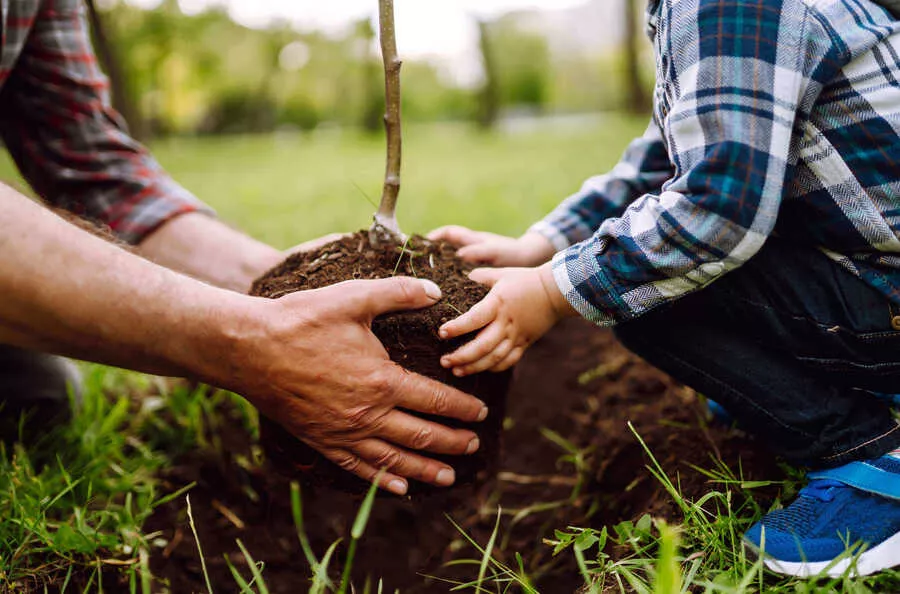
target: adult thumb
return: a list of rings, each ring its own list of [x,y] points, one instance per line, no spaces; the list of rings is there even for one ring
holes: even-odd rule
[[[350,281],[347,288],[351,294],[351,302],[356,309],[358,314],[368,318],[373,318],[386,313],[419,309],[431,306],[438,302],[442,296],[441,289],[432,281],[415,279],[406,277],[391,278],[367,281]]]

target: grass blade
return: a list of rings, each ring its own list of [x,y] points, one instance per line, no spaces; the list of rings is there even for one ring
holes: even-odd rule
[[[318,565],[318,561],[315,556],[306,534],[303,518],[302,501],[299,484],[293,481],[290,486],[291,490],[291,505],[293,518],[295,525],[298,538],[304,555],[312,570],[315,571]]]
[[[492,554],[495,544],[497,535],[499,532],[500,523],[502,515],[502,508],[498,508],[498,513],[494,529],[486,546],[484,551],[479,569],[477,586],[480,590],[482,586]]]
[[[351,574],[358,542],[362,537],[369,520],[380,481],[386,471],[382,468],[376,476],[358,512],[351,530],[351,539],[339,589],[337,594],[346,594],[350,583]]]
[[[196,528],[192,512],[192,509],[189,495],[186,495],[187,511],[190,526],[193,534],[200,558],[202,571],[207,589],[208,594],[214,594],[211,584],[204,556],[202,550],[200,540]]]

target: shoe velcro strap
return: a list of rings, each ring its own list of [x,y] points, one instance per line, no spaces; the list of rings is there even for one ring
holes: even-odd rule
[[[900,500],[900,475],[877,467],[866,462],[857,461],[836,468],[807,474],[809,479],[828,479],[843,483],[854,488],[888,498]]]

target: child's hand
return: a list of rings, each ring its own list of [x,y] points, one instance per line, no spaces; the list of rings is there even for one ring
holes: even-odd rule
[[[441,363],[445,368],[452,368],[454,375],[460,377],[486,371],[505,371],[518,363],[527,348],[546,333],[563,317],[576,314],[574,309],[568,304],[555,283],[550,265],[537,268],[479,269],[470,274],[472,279],[492,287],[488,296],[464,315],[442,326],[440,336],[444,339],[451,339],[484,328],[475,339],[442,358]]]
[[[539,233],[530,232],[517,239],[491,233],[474,231],[460,226],[446,226],[433,231],[427,236],[430,241],[444,241],[458,248],[458,255],[461,259],[483,265],[494,267],[528,267],[539,266],[550,260],[556,251],[549,240]]]

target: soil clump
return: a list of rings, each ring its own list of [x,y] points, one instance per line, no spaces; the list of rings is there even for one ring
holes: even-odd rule
[[[420,237],[412,237],[402,245],[387,241],[372,246],[367,232],[363,231],[329,244],[318,250],[295,255],[257,281],[251,291],[253,295],[270,298],[278,298],[290,293],[321,288],[351,280],[388,278],[401,275],[434,281],[443,291],[443,299],[433,307],[421,310],[386,314],[375,319],[371,327],[393,361],[405,369],[431,378],[478,397],[489,407],[490,414],[483,423],[468,424],[449,419],[430,418],[447,426],[471,429],[478,434],[482,447],[474,455],[461,457],[433,456],[452,465],[457,473],[457,483],[451,491],[411,483],[410,494],[414,500],[438,497],[444,501],[439,504],[446,507],[448,492],[468,499],[495,474],[511,373],[494,374],[486,373],[459,379],[440,365],[440,358],[473,338],[469,336],[450,341],[441,340],[437,332],[443,324],[467,311],[487,295],[487,289],[467,278],[473,268],[456,257],[455,249],[444,243],[432,243]],[[264,421],[261,425],[263,447],[281,472],[299,478],[304,486],[326,486],[357,494],[365,493],[369,485],[339,468],[272,422]]]

